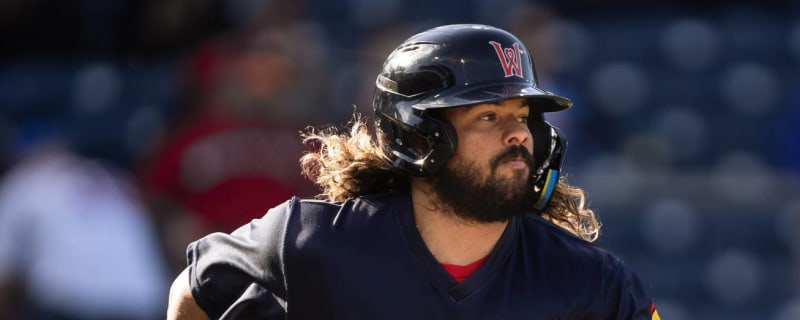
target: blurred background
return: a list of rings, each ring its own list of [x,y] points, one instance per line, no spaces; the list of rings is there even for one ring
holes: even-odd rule
[[[571,182],[585,188],[604,226],[599,243],[617,253],[642,276],[664,319],[800,319],[800,124],[800,2],[789,0],[734,1],[526,0],[295,0],[1,0],[0,5],[0,271],[0,319],[161,319],[165,313],[167,292],[173,277],[185,266],[184,250],[189,241],[212,231],[230,231],[292,195],[312,197],[317,191],[301,177],[297,160],[304,150],[298,132],[306,127],[345,124],[354,110],[370,112],[373,82],[386,55],[407,37],[434,26],[452,23],[488,23],[516,33],[533,53],[542,88],[572,98],[576,106],[566,112],[549,115],[548,120],[563,129],[569,140],[565,171]]]

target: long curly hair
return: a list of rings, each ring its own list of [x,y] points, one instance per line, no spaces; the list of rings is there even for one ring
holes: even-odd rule
[[[364,195],[396,190],[401,191],[409,189],[409,176],[395,169],[371,134],[365,118],[356,112],[344,131],[333,127],[325,129],[308,128],[303,134],[303,142],[313,146],[313,150],[303,155],[300,160],[303,174],[320,187],[322,191],[316,198],[338,202]],[[539,215],[579,237],[590,242],[597,240],[600,234],[601,225],[593,211],[587,208],[585,192],[579,188],[568,184],[566,178],[562,176],[556,186],[549,204]]]

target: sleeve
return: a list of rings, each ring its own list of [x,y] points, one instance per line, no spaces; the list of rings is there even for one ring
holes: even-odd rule
[[[230,234],[217,233],[211,234],[190,244],[187,250],[187,255],[191,292],[198,305],[213,319],[239,319],[243,318],[284,319],[286,300],[286,284],[284,274],[284,241],[289,217],[297,199],[293,199],[272,209],[263,217],[241,227]]]
[[[659,320],[659,318],[652,300],[637,274],[632,270],[622,261],[618,257],[610,256],[604,270],[606,277],[605,276],[604,312],[603,319],[620,319],[643,320]]]

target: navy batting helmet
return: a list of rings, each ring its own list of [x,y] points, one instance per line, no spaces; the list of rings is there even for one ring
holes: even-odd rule
[[[388,57],[377,80],[373,103],[381,145],[394,167],[414,176],[428,176],[437,172],[453,155],[458,140],[450,124],[431,115],[430,110],[492,102],[512,98],[523,97],[529,99],[530,114],[528,122],[534,141],[533,155],[535,164],[533,171],[534,189],[538,209],[543,209],[547,204],[558,177],[567,143],[560,131],[545,121],[542,113],[565,110],[573,105],[570,100],[540,89],[530,53],[519,39],[507,32],[491,26],[466,24],[437,27],[412,36],[395,49]]]

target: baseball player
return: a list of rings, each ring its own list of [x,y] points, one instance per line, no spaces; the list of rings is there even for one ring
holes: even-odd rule
[[[311,131],[304,137],[322,147],[301,159],[305,174],[323,188],[323,200],[292,199],[272,209],[264,216],[228,234],[214,233],[192,243],[188,249],[188,267],[175,281],[170,292],[169,319],[601,319],[659,319],[656,310],[637,275],[617,257],[592,243],[597,238],[600,226],[593,212],[585,207],[583,191],[559,177],[566,144],[564,136],[544,119],[544,113],[569,109],[572,101],[539,89],[530,52],[513,34],[486,25],[450,25],[431,29],[409,38],[391,53],[377,79],[373,103],[377,139],[373,139],[365,118],[356,116],[347,131]]]

